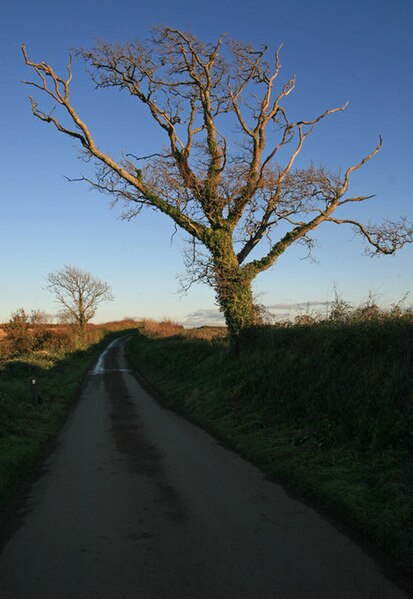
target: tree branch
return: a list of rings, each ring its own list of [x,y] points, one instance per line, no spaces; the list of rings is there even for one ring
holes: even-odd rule
[[[374,255],[378,254],[393,255],[397,250],[402,248],[405,244],[413,242],[413,224],[408,222],[406,218],[403,218],[399,221],[391,221],[387,220],[381,225],[373,225],[367,226],[362,224],[357,221],[349,219],[338,219],[329,217],[325,220],[337,224],[348,224],[353,225],[357,233],[364,237],[367,241],[374,249],[370,253]]]
[[[339,193],[340,197],[344,195],[348,188],[350,175],[355,171],[362,167],[366,162],[370,160],[380,151],[382,144],[382,138],[380,134],[379,138],[379,142],[375,148],[370,154],[366,156],[357,164],[348,168],[345,174],[343,183],[341,188],[338,193]],[[344,201],[341,203],[345,203]]]
[[[34,115],[45,122],[52,123],[61,132],[78,139],[89,153],[111,169],[126,183],[130,185],[144,196],[149,204],[155,207],[172,218],[175,222],[189,233],[201,239],[205,237],[207,231],[203,225],[182,214],[175,206],[159,197],[143,180],[132,175],[120,165],[97,147],[87,126],[81,119],[75,109],[70,102],[68,88],[71,76],[66,81],[56,75],[53,69],[46,63],[34,63],[28,57],[24,44],[22,48],[24,58],[27,65],[33,68],[43,81],[44,85],[41,89],[61,104],[65,109],[76,126],[83,133],[78,133],[63,126],[57,119],[38,110],[36,103],[32,100],[32,108]],[[51,78],[55,85],[62,84],[65,89],[65,96],[59,95],[48,88],[45,76]],[[182,160],[182,166],[181,171],[186,175],[186,161],[182,154],[178,153]]]

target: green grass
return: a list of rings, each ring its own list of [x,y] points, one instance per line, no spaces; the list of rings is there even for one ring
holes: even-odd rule
[[[230,353],[226,339],[201,340],[184,333],[166,339],[138,333],[129,343],[130,357],[145,377],[160,393],[166,405],[184,414],[268,472],[358,529],[393,555],[404,568],[413,572],[413,327],[411,320],[389,319],[381,322],[321,323],[308,326],[264,327],[245,332],[241,340],[241,353],[238,358]]]
[[[0,360],[0,509],[8,505],[20,488],[31,476],[44,453],[47,443],[57,435],[75,399],[81,384],[90,366],[97,358],[103,348],[117,333],[101,330],[94,334],[95,342],[82,349],[53,352],[34,352],[29,355]],[[31,391],[31,378],[36,378],[38,392],[42,401],[41,405],[33,405]]]

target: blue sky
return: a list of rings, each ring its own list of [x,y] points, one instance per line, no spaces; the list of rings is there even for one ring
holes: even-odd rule
[[[21,59],[20,44],[25,41],[32,58],[63,68],[70,48],[92,45],[95,37],[115,42],[147,37],[151,26],[160,23],[191,31],[207,41],[214,41],[222,32],[242,41],[269,45],[274,49],[283,42],[281,80],[297,74],[297,87],[287,106],[300,118],[313,117],[327,108],[351,101],[347,110],[324,121],[309,140],[301,160],[323,163],[333,169],[354,164],[374,147],[380,133],[383,137],[383,151],[353,177],[352,192],[377,195],[374,199],[354,208],[352,216],[367,223],[404,215],[413,221],[413,3],[409,0],[351,0],[347,2],[292,0],[288,2],[240,1],[232,7],[216,0],[170,2],[88,0],[51,4],[45,0],[12,3],[3,1],[1,8],[0,77],[2,84],[0,120],[0,170],[3,178],[0,193],[0,321],[8,319],[11,312],[20,307],[56,312],[52,297],[45,289],[46,274],[68,263],[89,271],[112,285],[116,301],[101,308],[96,321],[130,316],[167,317],[180,321],[201,323],[217,315],[213,291],[205,286],[194,286],[185,298],[179,295],[177,277],[183,270],[180,239],[176,236],[171,246],[172,224],[163,216],[149,212],[130,222],[121,221],[119,208],[110,209],[108,199],[79,184],[68,183],[64,176],[75,177],[86,168],[79,159],[74,142],[32,117],[27,97],[30,90],[20,83],[31,75]],[[323,302],[332,299],[334,285],[348,301],[361,302],[372,292],[383,306],[393,303],[409,292],[408,304],[413,303],[413,246],[404,247],[395,257],[370,258],[363,255],[363,244],[349,228],[326,225],[316,233],[315,263],[303,259],[303,248],[291,248],[270,271],[258,277],[254,289],[261,302],[285,312],[285,306],[306,302]],[[162,141],[158,132],[126,96],[94,90],[81,62],[74,63],[73,98],[102,148],[118,158],[122,149],[141,155],[160,148]]]

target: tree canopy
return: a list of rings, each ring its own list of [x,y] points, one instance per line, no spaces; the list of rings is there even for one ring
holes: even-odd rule
[[[98,307],[101,302],[113,301],[113,296],[109,285],[93,276],[89,272],[83,271],[75,266],[65,265],[63,269],[48,274],[48,289],[55,295],[57,303],[61,306],[61,316],[63,320],[76,324],[82,332],[89,321],[95,316]]]
[[[216,290],[217,300],[232,334],[256,322],[259,315],[252,298],[251,285],[255,277],[272,266],[286,249],[296,243],[313,244],[311,233],[324,222],[351,225],[365,240],[372,254],[391,254],[413,239],[413,226],[405,218],[372,226],[338,214],[343,205],[356,205],[370,199],[373,195],[352,195],[349,190],[351,175],[377,154],[382,144],[381,138],[371,152],[341,173],[332,173],[325,166],[296,168],[295,163],[306,140],[322,120],[345,109],[348,104],[328,109],[316,116],[293,121],[288,114],[285,101],[295,88],[295,77],[279,84],[280,48],[271,56],[267,46],[256,48],[221,36],[215,43],[206,43],[191,34],[169,27],[155,29],[152,39],[122,44],[99,42],[91,49],[80,49],[77,55],[89,65],[92,80],[97,88],[119,88],[148,109],[148,118],[164,132],[166,145],[154,154],[139,157],[126,149],[121,160],[116,160],[98,146],[90,129],[71,101],[72,61],[70,57],[66,76],[60,76],[48,63],[31,61],[23,44],[24,61],[38,76],[37,81],[26,81],[54,101],[55,106],[48,112],[40,109],[36,100],[31,98],[33,115],[78,141],[87,159],[94,158],[98,164],[95,177],[80,177],[96,189],[126,203],[128,217],[137,216],[143,208],[151,207],[167,215],[189,236],[192,246],[186,257],[190,283],[199,280],[207,281]],[[58,117],[54,111],[56,105],[60,110]]]

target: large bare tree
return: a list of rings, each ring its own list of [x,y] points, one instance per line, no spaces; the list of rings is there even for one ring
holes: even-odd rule
[[[74,266],[66,265],[59,271],[49,273],[47,277],[48,285],[48,289],[55,295],[57,303],[61,306],[61,318],[68,322],[75,323],[82,334],[86,325],[95,315],[99,304],[103,302],[112,301],[113,297],[110,286],[106,283],[98,279],[89,273]]]
[[[379,151],[382,140],[369,154],[340,174],[331,173],[324,167],[295,168],[295,162],[307,138],[322,119],[345,109],[346,105],[326,110],[314,118],[294,121],[286,114],[285,101],[295,88],[295,78],[279,85],[280,60],[279,51],[269,60],[267,47],[258,48],[221,38],[215,43],[205,43],[191,34],[167,27],[155,29],[151,40],[120,45],[100,42],[91,50],[82,49],[77,53],[89,66],[92,79],[97,88],[119,88],[148,109],[148,116],[164,133],[167,148],[144,158],[127,152],[118,162],[97,145],[91,131],[71,101],[72,61],[70,57],[66,76],[59,75],[48,63],[32,61],[22,46],[25,63],[36,72],[38,80],[26,82],[50,97],[55,105],[49,112],[40,109],[36,101],[30,97],[33,115],[79,142],[87,159],[94,158],[98,164],[96,177],[81,177],[95,188],[127,202],[129,216],[135,216],[145,207],[154,208],[167,215],[188,234],[192,247],[186,258],[191,280],[207,280],[213,287],[232,336],[258,320],[251,289],[252,280],[260,273],[271,267],[288,247],[300,242],[312,245],[311,232],[322,223],[349,224],[364,238],[373,253],[391,254],[413,239],[413,226],[404,219],[372,226],[335,214],[344,205],[361,203],[374,196],[350,195],[349,178]]]

